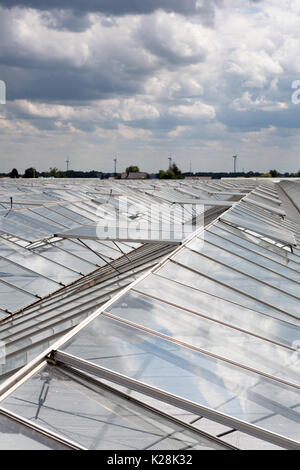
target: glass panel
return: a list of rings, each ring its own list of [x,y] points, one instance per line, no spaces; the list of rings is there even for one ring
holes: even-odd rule
[[[43,296],[59,288],[59,284],[55,282],[42,277],[32,271],[27,270],[22,268],[22,267],[0,258],[0,279],[5,281],[12,285],[19,287],[32,294],[36,295]]]
[[[266,314],[257,312],[241,305],[245,297],[241,295],[233,300],[240,303],[233,303],[217,296],[226,296],[226,287],[222,289],[212,281],[206,280],[201,276],[195,275],[189,286],[154,274],[151,274],[135,286],[135,289],[144,293],[157,297],[162,297],[162,300],[172,303],[184,308],[190,309],[208,317],[242,329],[288,346],[292,346],[294,342],[299,339],[299,328],[291,324],[276,319],[269,315],[273,312],[271,310]],[[173,264],[175,278],[183,271],[193,274],[185,269]],[[258,308],[260,304],[257,302],[253,302],[253,307]],[[195,282],[195,278],[203,280],[203,284]],[[197,287],[202,290],[196,290]],[[209,293],[204,292],[206,289]],[[184,275],[181,276],[184,280]]]
[[[245,200],[248,204],[252,204],[256,207],[262,208],[264,210],[268,211],[269,213],[284,216],[286,215],[286,213],[283,209],[279,208],[277,204],[271,201],[265,201],[261,202],[256,199],[258,199],[257,197],[254,201],[254,195],[253,197],[249,197]]]
[[[76,203],[76,207],[77,206],[89,212],[91,212],[98,216],[98,217],[102,217],[105,216],[106,212],[104,207],[100,207],[102,206],[99,204],[94,203],[93,201],[89,200],[90,201],[82,202],[84,201]]]
[[[29,427],[28,427],[0,413],[0,450],[65,450],[69,449],[65,445],[50,438]]]
[[[85,244],[98,253],[109,258],[110,259],[114,259],[118,258],[123,255],[122,254],[120,250],[111,242],[106,242],[107,244],[99,242],[92,240],[84,240]],[[124,251],[123,246],[120,245],[120,248],[126,253],[132,250],[127,248],[126,246]]]
[[[232,223],[237,226],[246,228],[265,236],[269,236],[273,239],[285,242],[294,245],[295,241],[294,237],[290,231],[286,230],[282,230],[272,225],[268,226],[265,222],[254,219],[249,216],[247,218],[246,214],[238,214],[237,212],[231,211],[221,216],[221,220],[227,221]]]
[[[244,218],[255,223],[256,225],[264,226],[266,230],[272,229],[275,237],[276,230],[279,233],[285,232],[290,238],[292,244],[294,239],[291,231],[285,227],[282,218],[278,215],[269,213],[258,207],[255,207],[244,202],[242,205],[235,206],[234,210],[234,214],[239,217]],[[284,241],[284,238],[281,240]]]
[[[299,301],[296,299],[272,287],[263,284],[256,280],[242,274],[244,268],[241,266],[241,272],[237,272],[226,266],[220,264],[213,260],[209,259],[186,248],[185,248],[172,259],[194,269],[199,272],[219,281],[223,282],[227,286],[232,287],[246,294],[251,295],[256,299],[263,301],[300,319],[299,306]],[[211,256],[224,261],[223,254],[213,249],[210,252]],[[234,255],[228,254],[228,262],[235,259]],[[241,265],[244,260],[240,260]]]
[[[189,269],[170,262],[165,264],[157,273],[169,279],[174,280],[190,287],[198,289],[207,293],[252,309],[269,315],[275,318],[300,326],[299,320],[293,318],[278,310],[275,305],[274,307],[265,304],[265,298],[261,303],[257,298],[249,296],[247,291],[243,293],[240,289],[234,289],[229,286],[220,284],[213,279],[210,279]]]
[[[298,263],[293,255],[287,251],[279,248],[264,241],[257,237],[255,237],[246,232],[237,229],[228,225],[220,224],[216,224],[210,227],[209,232],[215,233],[250,250],[252,250],[276,262],[276,265],[279,273],[281,269],[280,265],[284,265],[288,268],[291,268],[293,271],[289,271],[290,275],[294,276],[295,281],[299,279],[299,274],[293,272],[295,270],[300,272],[300,258]]]
[[[85,274],[89,273],[95,269],[95,265],[94,265],[74,256],[70,253],[59,248],[63,248],[63,241],[59,241],[54,244],[46,244],[40,247],[35,248],[34,252],[41,253],[45,257],[51,260],[53,260],[79,273]]]
[[[8,220],[2,217],[0,219],[0,231],[6,233],[16,236],[29,242],[31,242],[45,238],[45,233],[41,231],[36,229],[32,229],[28,226],[22,225],[12,221]]]
[[[215,244],[227,250],[229,249],[236,254],[241,256],[249,260],[269,269],[298,283],[297,285],[300,287],[300,272],[296,272],[281,264],[280,264],[282,258],[273,254],[274,261],[268,258],[270,257],[263,256],[259,253],[255,253],[256,249],[255,245],[248,242],[248,246],[241,247],[239,241],[240,239],[231,234],[228,238],[226,231],[217,231],[218,229],[214,233],[206,232],[205,236],[206,240],[210,241]],[[245,240],[242,244],[246,245],[247,243]],[[235,245],[231,245],[232,242]],[[229,241],[229,237],[231,238]]]
[[[43,232],[47,236],[54,234],[58,227],[53,224],[47,223],[47,219],[40,217],[36,219],[36,214],[27,210],[21,211],[10,211],[6,217],[6,219],[19,223],[23,224],[33,229],[37,229],[39,232]]]
[[[65,239],[61,241],[61,247],[69,253],[75,255],[85,261],[90,263],[94,265],[94,269],[98,266],[102,266],[106,263],[103,260],[92,251],[90,250],[81,243],[76,240],[71,240]]]
[[[37,213],[66,228],[70,228],[78,226],[78,223],[73,221],[54,211],[49,208],[43,207],[33,208],[32,210]]]
[[[57,206],[51,206],[51,208],[50,209],[72,220],[72,221],[77,223],[77,225],[86,225],[91,223],[91,220],[71,210],[70,210],[66,207],[59,205],[55,205]]]
[[[21,291],[1,282],[0,283],[0,306],[3,310],[7,310],[9,312],[13,312],[34,302],[38,299],[34,296]]]
[[[277,199],[275,199],[275,200],[269,196],[265,196],[256,191],[254,191],[244,200],[248,202],[248,203],[253,201],[254,203],[257,202],[271,207],[272,208],[279,208],[280,206],[279,202],[281,202]]]
[[[0,242],[0,256],[34,271],[39,274],[43,275],[57,282],[61,282],[67,284],[78,278],[78,275],[72,271],[49,260],[35,253],[31,250],[25,249],[22,247],[2,238]]]
[[[35,207],[33,207],[29,209],[28,214],[29,216],[37,221],[42,225],[40,226],[47,228],[47,231],[52,234],[53,234],[59,229],[61,229],[61,225],[56,223],[52,221],[33,211],[32,209],[35,209]]]
[[[260,427],[276,432],[280,430],[281,434],[296,440],[300,439],[300,414],[291,408],[299,403],[299,393],[297,389],[266,378],[195,351],[104,317],[100,315],[63,346],[64,351],[96,364],[163,390],[206,407],[214,409],[243,421],[252,422],[274,413],[277,417],[276,423],[265,423],[261,420]]]
[[[42,424],[49,429],[79,443],[89,449],[139,450],[156,448],[163,449],[216,449],[225,447],[197,434],[186,430],[181,426],[163,417],[125,399],[121,396],[97,385],[92,384],[62,371],[57,368],[46,366],[43,370],[31,378],[3,401],[3,406],[10,411],[14,410],[18,413],[37,424]]]
[[[129,292],[117,300],[107,311],[116,316],[168,336],[172,338],[225,358],[274,376],[282,378],[300,385],[300,374],[299,367],[295,358],[295,351],[291,351],[263,340],[201,317],[194,314],[134,292]]]
[[[0,320],[6,318],[8,315],[6,312],[0,309]]]
[[[86,210],[87,209],[80,208],[77,204],[73,204],[69,206],[66,207],[68,208],[74,212],[76,212],[76,213],[86,217],[90,220],[89,221],[88,223],[90,224],[93,222],[97,222],[102,219],[101,218],[91,212]]]
[[[300,293],[300,287],[299,283],[292,280],[287,279],[279,274],[277,274],[277,264],[252,253],[245,249],[235,245],[231,242],[223,239],[209,232],[205,232],[205,242],[201,239],[195,237],[192,241],[187,244],[187,247],[216,260],[218,260],[228,266],[232,267],[257,279],[297,297]],[[264,268],[265,267],[276,271],[274,272]]]

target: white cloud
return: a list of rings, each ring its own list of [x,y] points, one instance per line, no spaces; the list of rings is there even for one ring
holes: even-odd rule
[[[274,111],[283,110],[288,108],[288,104],[284,102],[280,102],[272,101],[268,99],[263,95],[259,95],[254,98],[248,90],[242,94],[242,96],[234,100],[231,107],[238,111],[247,111],[253,109],[271,112]]]
[[[37,103],[31,102],[27,100],[16,100],[13,102],[13,106],[20,111],[26,114],[34,117],[49,118],[56,119],[60,119],[64,120],[74,118],[75,116],[74,108],[70,106],[66,106],[53,104]]]
[[[176,138],[181,136],[187,132],[191,129],[190,126],[177,126],[175,129],[167,133],[168,137],[176,137]]]
[[[74,138],[83,152],[87,149],[85,164],[91,167],[100,145],[110,152],[134,154],[144,140],[148,149],[147,160],[151,162],[150,153],[168,152],[173,138],[177,142],[174,151],[181,153],[178,164],[186,158],[185,150],[188,146],[197,157],[200,148],[213,149],[217,153],[205,162],[217,169],[222,159],[218,152],[248,151],[256,165],[261,165],[261,158],[253,157],[255,145],[271,146],[275,140],[277,148],[292,153],[289,161],[295,165],[298,130],[292,128],[299,126],[298,108],[291,104],[291,82],[300,78],[299,54],[300,0],[266,0],[259,2],[224,0],[224,7],[217,10],[214,27],[204,26],[197,15],[192,17],[160,11],[146,15],[111,17],[96,13],[90,14],[83,29],[76,31],[50,24],[44,13],[33,9],[0,9],[0,79],[6,80],[8,102],[0,120],[1,137],[7,149],[18,158],[23,159],[23,149],[16,146],[12,134],[24,135],[24,145],[38,146],[45,155],[55,152],[57,138],[64,149]],[[281,163],[279,149],[276,157]],[[57,20],[66,21],[64,15]],[[267,151],[265,159],[271,158]]]
[[[152,132],[148,130],[142,129],[137,129],[129,127],[123,124],[119,124],[118,127],[118,134],[126,139],[146,139],[152,135]]]
[[[195,101],[190,104],[184,104],[176,106],[171,106],[169,109],[169,114],[175,116],[179,118],[187,118],[198,119],[196,118],[205,119],[213,119],[216,115],[214,107],[206,104],[199,101]]]
[[[92,106],[70,106],[55,104],[31,102],[27,100],[15,100],[12,104],[12,108],[33,117],[67,120],[73,119],[74,121],[87,119],[104,121],[115,120],[130,121],[144,119],[154,119],[160,116],[159,110],[153,105],[143,101],[138,98],[131,98],[127,99],[116,99],[94,102]]]

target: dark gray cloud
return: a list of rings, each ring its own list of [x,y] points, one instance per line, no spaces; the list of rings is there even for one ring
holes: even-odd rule
[[[17,6],[33,8],[41,10],[64,9],[69,9],[82,12],[100,12],[106,14],[118,16],[128,14],[148,14],[158,9],[162,9],[168,12],[175,12],[187,15],[199,13],[199,12],[209,16],[212,14],[212,7],[217,4],[221,4],[223,0],[214,0],[199,2],[196,0],[112,0],[66,0],[63,2],[59,0],[1,0],[0,4],[8,8]]]
[[[139,74],[135,74],[127,80],[127,74],[121,71],[110,77],[110,69],[91,72],[90,70],[83,70],[79,71],[75,69],[67,68],[40,69],[32,70],[30,74],[22,69],[14,67],[5,67],[5,69],[0,66],[0,74],[2,78],[8,85],[7,100],[24,99],[47,102],[88,101],[103,99],[117,95],[133,95],[143,90],[143,85],[147,75],[141,69]]]
[[[49,28],[61,30],[66,30],[74,32],[80,32],[84,31],[90,27],[92,23],[90,18],[88,14],[84,14],[70,10],[58,10],[54,9],[52,10],[42,12],[42,18],[45,25]]]
[[[243,111],[237,111],[231,110],[229,114],[224,108],[217,117],[219,121],[224,123],[233,132],[238,130],[244,132],[256,132],[273,126],[279,129],[300,129],[300,107],[294,107],[296,108],[279,111],[248,110],[247,112]]]
[[[48,158],[67,152],[74,142],[73,153],[80,152],[86,155],[85,164],[93,166],[93,155],[98,155],[102,144],[108,153],[135,155],[146,163],[146,151],[150,161],[146,170],[154,170],[153,149],[170,146],[165,154],[182,149],[182,161],[187,158],[187,147],[195,159],[195,168],[201,154],[209,167],[217,151],[222,159],[225,151],[231,156],[239,148],[248,148],[249,160],[260,146],[271,147],[270,156],[279,155],[279,148],[298,144],[294,137],[300,127],[300,106],[291,104],[291,82],[300,78],[297,42],[299,27],[292,12],[282,10],[282,22],[276,0],[253,0],[223,3],[229,8],[215,9],[222,6],[222,0],[114,0],[68,0],[64,2],[39,0],[0,0],[0,79],[7,83],[7,106],[0,109],[1,146],[9,155],[15,151],[19,142],[19,159],[23,162],[25,149],[27,144],[28,166],[32,165],[33,145]],[[266,16],[258,16],[266,4]],[[157,155],[157,164],[161,165],[161,156]],[[262,165],[258,157],[257,166]]]
[[[70,35],[59,30],[68,19],[62,12],[54,12],[57,16],[53,17],[51,12],[44,12],[35,25],[39,33],[39,44],[35,44],[35,32],[26,34],[26,22],[22,21],[22,11],[13,11],[3,10],[0,19],[0,76],[7,84],[7,100],[24,99],[47,102],[82,101],[89,101],[101,99],[117,95],[132,95],[142,91],[146,79],[154,73],[158,65],[148,59],[147,55],[139,45],[135,46],[130,37],[130,29],[127,39],[120,42],[115,31],[111,35],[112,40],[107,39],[105,29],[109,32],[114,21],[107,18],[107,24],[97,26],[99,33],[95,32],[89,36],[81,37],[79,33],[82,29],[79,22],[78,26],[79,31],[74,31],[76,25],[72,24],[72,28],[75,34]],[[77,17],[71,16],[71,21],[75,21]],[[25,40],[20,39],[25,31]],[[60,44],[62,34],[64,44]],[[52,27],[58,31],[51,31]],[[48,34],[52,35],[48,41]]]
[[[178,40],[175,44],[175,31],[171,31],[161,28],[161,24],[154,18],[150,21],[142,21],[139,29],[136,35],[136,40],[140,42],[143,47],[157,57],[161,59],[165,67],[167,64],[175,66],[186,66],[192,64],[196,64],[205,60],[206,52],[202,47],[196,47],[187,53],[182,46],[182,42]]]

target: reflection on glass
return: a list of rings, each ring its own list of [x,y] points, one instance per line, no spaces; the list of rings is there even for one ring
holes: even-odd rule
[[[222,239],[214,234],[207,232],[205,235],[205,242],[197,237],[188,243],[187,247],[216,260],[221,262],[230,267],[234,268],[274,287],[292,295],[297,297],[300,291],[299,287],[300,287],[299,283],[280,275],[277,271],[277,266],[270,261],[258,256],[253,255],[249,251],[235,245],[228,241]]]
[[[263,428],[269,428],[264,423],[264,419],[272,413],[278,414],[278,421],[282,418],[288,421],[289,425],[284,427],[284,434],[288,437],[299,440],[300,422],[300,415],[291,408],[298,403],[299,396],[298,389],[277,382],[241,368],[210,357],[206,355],[153,335],[128,326],[114,320],[105,318],[100,315],[63,346],[64,351],[96,364],[194,402],[200,405],[214,409],[244,421],[251,422],[259,420]],[[277,433],[277,427],[271,424],[269,429]]]
[[[84,446],[89,449],[139,450],[144,449],[212,449],[223,448],[223,446],[187,430],[173,422],[136,404],[129,402],[119,395],[100,387],[66,373],[57,368],[46,366],[43,370],[31,378],[3,402],[3,406],[7,409],[25,417],[37,424],[42,424],[51,430]]]
[[[235,228],[229,225],[221,224],[216,224],[209,229],[210,232],[215,233],[250,250],[254,251],[274,261],[275,261],[278,272],[281,272],[281,264],[293,270],[288,270],[290,276],[294,276],[293,279],[299,281],[300,271],[300,258],[297,264],[297,258],[291,253],[267,242],[258,237],[256,237],[247,232]]]
[[[68,447],[28,427],[0,413],[0,450],[66,450]]]
[[[168,336],[172,338],[241,364],[275,376],[289,380],[297,384],[300,383],[299,365],[293,360],[295,352],[244,333],[178,308],[135,292],[129,292],[117,300],[107,311],[116,316]]]
[[[276,288],[262,283],[258,280],[254,279],[243,273],[247,268],[243,271],[244,260],[238,260],[232,255],[228,253],[228,263],[232,263],[238,271],[233,270],[229,265],[225,266],[214,260],[203,256],[184,247],[173,259],[181,264],[194,269],[199,272],[211,278],[219,281],[230,287],[234,288],[257,299],[272,305],[300,319],[299,304],[299,300],[285,293],[280,291]],[[206,254],[222,262],[226,263],[227,256],[223,255],[222,251],[206,245],[202,254]],[[257,267],[257,276],[259,272],[259,267]],[[202,239],[198,243],[202,245]]]

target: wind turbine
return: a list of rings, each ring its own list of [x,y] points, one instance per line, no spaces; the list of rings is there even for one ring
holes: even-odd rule
[[[238,172],[236,171],[237,169],[237,160],[238,156],[236,155],[235,154],[232,158],[234,159],[234,173]]]

